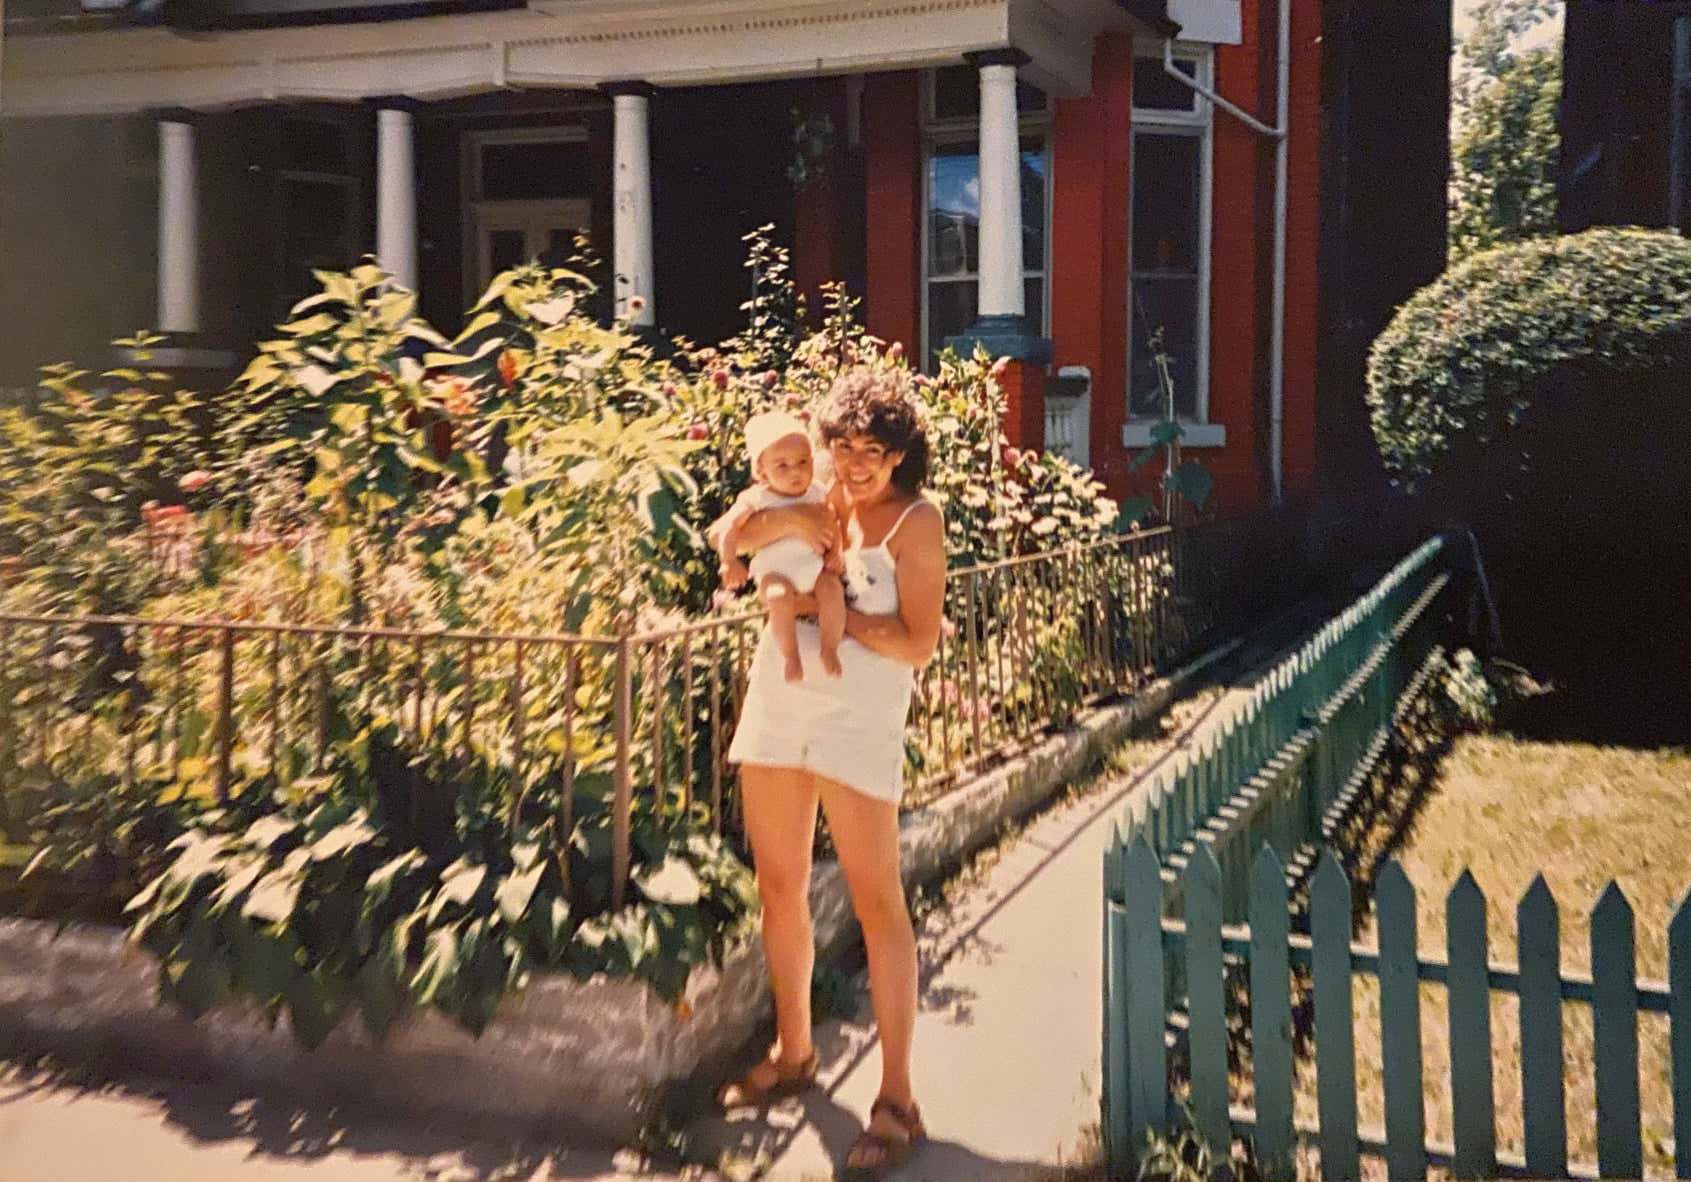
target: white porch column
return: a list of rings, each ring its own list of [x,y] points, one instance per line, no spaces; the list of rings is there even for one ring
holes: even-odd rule
[[[377,215],[377,260],[398,284],[414,292],[418,289],[418,255],[413,112],[406,107],[385,105],[378,108]]]
[[[653,88],[640,81],[608,84],[604,89],[612,96],[614,132],[613,161],[614,182],[613,249],[616,312],[634,325],[655,325],[655,306],[650,169],[649,104]],[[644,304],[635,308],[633,298],[640,297]]]
[[[159,213],[157,291],[157,328],[164,333],[190,334],[200,331],[199,229],[195,127],[186,114],[172,113],[159,120]]]
[[[1017,65],[1028,59],[1017,50],[1002,50],[970,55],[979,72],[980,98],[979,145],[980,181],[979,262],[979,314],[982,319],[998,316],[1022,317],[1025,313],[1019,119],[1017,107]]]

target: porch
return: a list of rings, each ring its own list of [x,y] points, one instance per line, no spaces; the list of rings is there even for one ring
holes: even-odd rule
[[[185,347],[177,362],[227,364],[314,287],[313,270],[344,268],[368,253],[419,296],[427,318],[450,328],[494,273],[534,256],[564,262],[582,232],[605,257],[606,313],[695,341],[726,336],[747,290],[741,236],[766,223],[793,249],[802,288],[837,278],[868,300],[872,328],[926,356],[956,337],[1028,363],[1012,409],[1011,435],[1036,447],[1044,434],[1079,461],[1095,460],[1081,420],[1092,372],[1084,365],[1048,404],[1042,390],[1050,346],[1065,298],[1053,296],[1049,213],[1057,104],[1092,94],[1100,37],[1154,47],[1176,32],[1189,45],[1240,39],[1240,0],[1084,0],[855,5],[557,3],[402,20],[380,0],[352,9],[241,2],[187,14],[196,30],[108,25],[62,36],[10,29],[5,64],[7,177],[55,196],[7,251],[33,274],[70,267],[74,281],[7,292],[6,380],[23,382],[43,360],[91,356],[105,342],[146,325]],[[1179,343],[1191,419],[1206,428],[1205,289],[1194,261],[1171,280],[1189,286],[1190,339]],[[932,142],[924,154],[895,160],[905,141]],[[1189,441],[1217,445],[1227,437],[1217,424]],[[1118,408],[1096,425],[1113,436],[1124,415]],[[878,127],[883,149],[875,160],[865,137]],[[906,284],[916,293],[915,316],[904,314]],[[85,185],[91,164],[108,183]],[[911,189],[924,208],[903,208]]]

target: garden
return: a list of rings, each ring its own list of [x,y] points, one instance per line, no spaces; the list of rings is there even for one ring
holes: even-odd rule
[[[999,431],[1004,399],[990,358],[948,356],[931,376],[861,328],[846,292],[831,288],[814,327],[788,279],[784,254],[754,235],[749,264],[758,281],[741,335],[713,346],[657,344],[590,313],[594,291],[581,272],[528,265],[496,278],[452,340],[417,318],[414,297],[372,267],[325,275],[226,393],[198,396],[141,367],[98,374],[55,365],[26,401],[0,410],[12,446],[0,460],[0,765],[0,906],[13,914],[121,924],[159,961],[162,996],[193,1016],[241,998],[313,1046],[354,1013],[377,1039],[411,1007],[433,1007],[474,1032],[535,972],[639,977],[668,999],[744,934],[755,900],[723,756],[759,621],[749,602],[724,600],[702,531],[747,483],[742,431],[751,414],[777,407],[804,413],[845,369],[868,366],[893,376],[917,401],[935,453],[931,494],[944,508],[953,563],[942,652],[921,678],[906,747],[916,804],[1071,718],[1085,703],[1132,689],[1199,629],[1179,532],[1108,500],[1090,475],[1056,456],[1012,450]]]

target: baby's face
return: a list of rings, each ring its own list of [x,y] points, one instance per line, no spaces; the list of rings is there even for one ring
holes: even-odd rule
[[[808,439],[804,435],[794,434],[783,437],[765,449],[759,459],[759,474],[768,488],[783,496],[801,496],[809,489],[814,479],[813,457]]]

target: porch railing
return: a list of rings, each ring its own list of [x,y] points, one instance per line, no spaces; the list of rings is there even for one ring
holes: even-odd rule
[[[751,613],[614,636],[354,628],[224,620],[0,614],[0,828],[24,787],[52,782],[116,791],[144,784],[226,800],[256,783],[285,788],[320,775],[350,720],[380,730],[413,759],[483,761],[517,803],[540,784],[557,793],[567,833],[578,792],[594,793],[613,805],[613,902],[620,905],[629,871],[629,818],[639,793],[666,807],[704,807],[718,829],[738,824],[734,777],[725,757],[762,623]],[[954,570],[948,578],[945,627],[936,658],[919,674],[906,737],[909,802],[919,803],[972,772],[1018,751],[1089,704],[1136,689],[1204,627],[1199,582],[1187,568],[1183,532],[1162,527],[1073,548]]]

